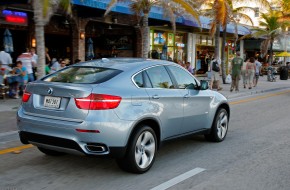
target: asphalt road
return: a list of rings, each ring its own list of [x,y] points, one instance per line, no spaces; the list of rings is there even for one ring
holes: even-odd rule
[[[0,189],[96,189],[100,190],[117,189],[130,189],[134,190],[161,189],[167,185],[168,189],[226,190],[252,189],[259,190],[288,190],[290,186],[290,146],[290,116],[290,92],[284,92],[280,93],[274,92],[233,100],[231,107],[231,119],[227,137],[223,143],[211,143],[204,140],[203,136],[196,136],[169,142],[162,147],[157,156],[155,163],[149,172],[139,175],[125,173],[119,169],[113,159],[98,158],[69,155],[58,157],[51,157],[43,155],[35,147],[22,150],[20,154],[10,153],[0,154]],[[22,145],[17,141],[17,134],[6,134],[0,133],[0,147],[10,147]]]

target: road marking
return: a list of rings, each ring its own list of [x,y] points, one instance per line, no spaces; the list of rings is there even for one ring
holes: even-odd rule
[[[9,148],[1,150],[0,151],[0,155],[3,154],[11,153],[11,152],[23,150],[24,149],[31,148],[34,146],[32,144],[28,144],[28,145],[13,147],[15,148]]]
[[[153,188],[149,190],[165,190],[185,180],[206,170],[202,168],[196,168],[194,169],[189,171],[174,178]]]
[[[6,132],[0,133],[0,137],[2,137],[10,135],[16,134],[19,132],[17,131],[8,131],[10,132]]]
[[[267,98],[277,96],[288,93],[290,92],[290,90],[286,90],[288,91],[279,92],[266,95],[254,97],[255,98],[250,98],[237,101],[229,102],[230,105],[234,105],[238,104],[245,103],[253,101]]]

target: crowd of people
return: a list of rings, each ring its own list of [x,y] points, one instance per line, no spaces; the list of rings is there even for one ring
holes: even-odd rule
[[[231,84],[230,91],[231,93],[234,89],[237,93],[239,90],[239,83],[240,79],[242,79],[244,88],[252,89],[252,88],[257,86],[259,78],[259,77],[262,73],[261,74],[262,65],[258,60],[257,58],[252,57],[244,61],[244,59],[240,57],[240,52],[236,52],[236,57],[232,59],[229,70],[230,70],[231,75],[230,73]],[[222,61],[218,60],[217,61],[220,68],[217,72],[212,70],[213,62],[217,60],[213,60],[212,60],[210,68],[211,72],[211,76],[210,89],[212,89],[213,83],[215,81],[217,81],[217,90],[221,90],[220,83],[221,66],[221,62]]]
[[[16,60],[16,63],[14,63],[9,53],[5,52],[3,47],[1,47],[0,52],[0,84],[2,89],[6,86],[9,86],[9,90],[8,95],[12,98],[18,98],[23,92],[25,85],[29,82],[36,80],[37,74],[38,60],[38,56],[35,52],[35,48],[27,48],[26,51],[19,55]],[[61,69],[70,64],[70,59],[63,59],[51,58],[48,52],[48,50],[46,47],[46,53],[45,57],[46,61],[45,71],[47,75]],[[76,59],[75,63],[79,62],[82,60]]]

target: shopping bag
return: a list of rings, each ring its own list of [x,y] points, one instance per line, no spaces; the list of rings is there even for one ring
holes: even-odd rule
[[[229,73],[226,77],[225,83],[226,82],[228,84],[232,82],[232,78],[230,74]]]

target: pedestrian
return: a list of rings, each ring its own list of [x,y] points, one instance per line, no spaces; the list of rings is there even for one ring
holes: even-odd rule
[[[74,64],[80,63],[82,61],[79,59],[75,59]]]
[[[56,58],[52,58],[52,67],[51,65],[50,70],[51,68],[50,73],[52,73],[60,69],[60,65],[57,59]]]
[[[19,98],[19,94],[23,94],[23,92],[24,88],[28,81],[28,78],[27,69],[23,66],[21,61],[17,61],[16,63],[16,67],[13,68],[12,73],[16,78],[17,76],[18,80],[15,80],[14,86],[15,96],[12,98]]]
[[[178,59],[177,64],[183,67],[185,67],[181,60],[179,60]]]
[[[247,61],[248,63],[249,59],[245,61],[244,60],[241,70],[241,74],[243,82],[244,89],[245,87],[246,89],[248,78],[248,77],[246,69]]]
[[[35,61],[28,48],[27,48],[25,52],[18,56],[17,61],[21,61],[23,66],[27,69],[28,78],[28,82],[31,82],[35,80],[33,73],[33,67],[37,66],[35,65]]]
[[[257,58],[255,60],[255,66],[256,66],[255,70],[255,74],[253,82],[253,87],[256,87],[257,86],[259,77],[261,73],[262,64],[259,62]]]
[[[190,62],[186,62],[185,68],[192,74],[193,74],[193,68],[191,66]]]
[[[236,55],[236,57],[232,60],[231,65],[231,69],[232,81],[230,91],[232,92],[235,88],[235,91],[239,92],[239,82],[241,73],[241,69],[244,61],[243,60],[240,56],[240,52],[237,52]]]
[[[66,68],[66,61],[65,60],[61,60],[60,65],[60,69],[64,68],[65,66]]]
[[[12,64],[12,59],[9,53],[8,53],[4,51],[4,47],[3,44],[0,48],[0,62],[2,65],[1,69],[2,68],[6,70],[11,70],[10,64],[11,66]]]
[[[45,48],[45,58],[46,66],[47,64],[50,68],[51,66],[51,58],[49,54],[49,49],[47,48]]]
[[[38,59],[38,55],[34,52],[36,52],[35,48],[31,47],[33,48],[30,48],[30,52],[32,56],[33,60],[34,58],[35,64],[33,67],[33,73],[35,80],[37,77],[37,73]]]
[[[252,56],[249,61],[248,63],[247,61],[246,70],[248,77],[249,89],[253,88],[252,87],[253,80],[255,73],[256,67],[255,63],[255,60]]]
[[[214,89],[213,88],[214,81],[216,83],[217,91],[223,90],[222,89],[222,87],[220,87],[220,77],[221,65],[220,67],[221,63],[221,60],[218,58],[214,58],[210,63],[211,79],[209,87],[210,89]]]

